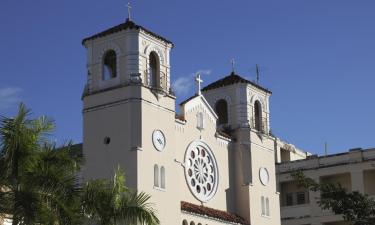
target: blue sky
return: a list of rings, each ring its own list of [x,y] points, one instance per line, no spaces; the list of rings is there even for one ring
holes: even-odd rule
[[[172,79],[176,85],[185,84],[186,89],[178,91],[178,102],[194,93],[195,88],[192,75],[197,71],[203,71],[204,85],[229,74],[231,69],[230,59],[235,57],[237,73],[250,79],[255,79],[255,63],[259,64],[261,69],[261,84],[273,92],[271,99],[271,128],[277,136],[311,152],[321,154],[324,150],[324,142],[328,141],[329,153],[344,151],[356,147],[375,147],[375,1],[324,0],[226,1],[209,0],[203,1],[164,1],[139,0],[133,2],[133,17],[135,22],[173,41],[175,45],[171,55]],[[23,101],[33,110],[35,116],[44,114],[56,120],[57,129],[53,138],[60,142],[71,139],[81,143],[82,131],[81,96],[86,77],[85,50],[81,45],[81,40],[85,37],[123,22],[127,15],[126,1],[118,0],[32,0],[0,0],[0,13],[0,115],[12,116],[15,112],[18,102]]]

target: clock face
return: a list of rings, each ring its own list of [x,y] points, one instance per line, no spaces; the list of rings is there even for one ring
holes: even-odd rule
[[[166,144],[165,136],[164,136],[163,132],[159,130],[155,130],[152,135],[153,144],[154,146],[158,151],[162,151],[164,148]]]
[[[211,150],[208,145],[201,141],[193,141],[188,147],[185,153],[185,176],[187,184],[192,194],[199,200],[203,202],[208,202],[216,193],[218,186],[219,175],[216,160]]]
[[[259,178],[262,184],[266,186],[269,182],[269,174],[266,168],[262,167],[261,169],[260,167],[259,174]]]

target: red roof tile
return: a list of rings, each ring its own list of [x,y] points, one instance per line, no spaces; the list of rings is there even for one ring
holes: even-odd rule
[[[228,212],[211,208],[203,206],[196,205],[188,202],[181,201],[181,210],[184,211],[192,213],[206,216],[229,222],[241,224],[245,225],[249,225],[249,224],[246,220],[239,216],[235,214],[228,213]]]
[[[230,85],[238,83],[245,83],[250,84],[266,92],[271,94],[272,92],[267,89],[262,87],[259,85],[255,83],[245,79],[238,75],[233,72],[230,75],[225,77],[210,84],[202,89],[202,91],[206,91]]]

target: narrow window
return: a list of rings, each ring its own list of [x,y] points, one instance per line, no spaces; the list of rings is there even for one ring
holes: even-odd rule
[[[159,85],[157,81],[158,81],[159,73],[159,62],[157,54],[155,52],[151,52],[149,56],[149,71],[150,81],[149,85],[153,87],[158,87]]]
[[[305,192],[298,192],[297,195],[297,204],[299,205],[301,204],[305,204],[306,202]]]
[[[165,170],[164,166],[162,166],[160,171],[161,177],[161,188],[165,189]]]
[[[197,115],[197,127],[199,130],[203,130],[204,128],[204,122],[203,113],[201,112],[200,111]]]
[[[215,106],[215,110],[218,116],[218,125],[220,125],[228,123],[228,107],[227,103],[224,99],[220,99],[216,104]]]
[[[155,187],[159,187],[159,170],[158,165],[155,164],[154,167],[154,185]]]
[[[114,50],[110,50],[105,53],[103,64],[103,74],[102,79],[104,80],[108,80],[116,77],[117,69],[117,64],[116,66],[117,61],[116,58],[116,54]]]
[[[269,198],[266,198],[266,216],[270,216],[269,200]]]
[[[262,212],[261,210],[261,215],[265,215],[266,211],[265,206],[265,199],[263,195],[261,198],[261,208]]]
[[[255,129],[259,131],[262,131],[262,112],[261,105],[259,101],[255,101],[254,107],[255,123]]]

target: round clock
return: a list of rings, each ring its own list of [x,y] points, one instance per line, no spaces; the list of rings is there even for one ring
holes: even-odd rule
[[[165,136],[164,136],[163,132],[159,130],[155,130],[152,135],[152,139],[154,147],[159,151],[162,151],[164,148],[166,144]]]
[[[191,192],[196,198],[202,202],[208,202],[216,193],[218,186],[219,175],[218,172],[218,167],[213,153],[207,144],[201,141],[193,141],[188,147],[185,153],[185,178],[188,186]]]
[[[259,178],[262,184],[266,186],[269,182],[269,174],[266,168],[262,167],[261,167],[259,171]]]

